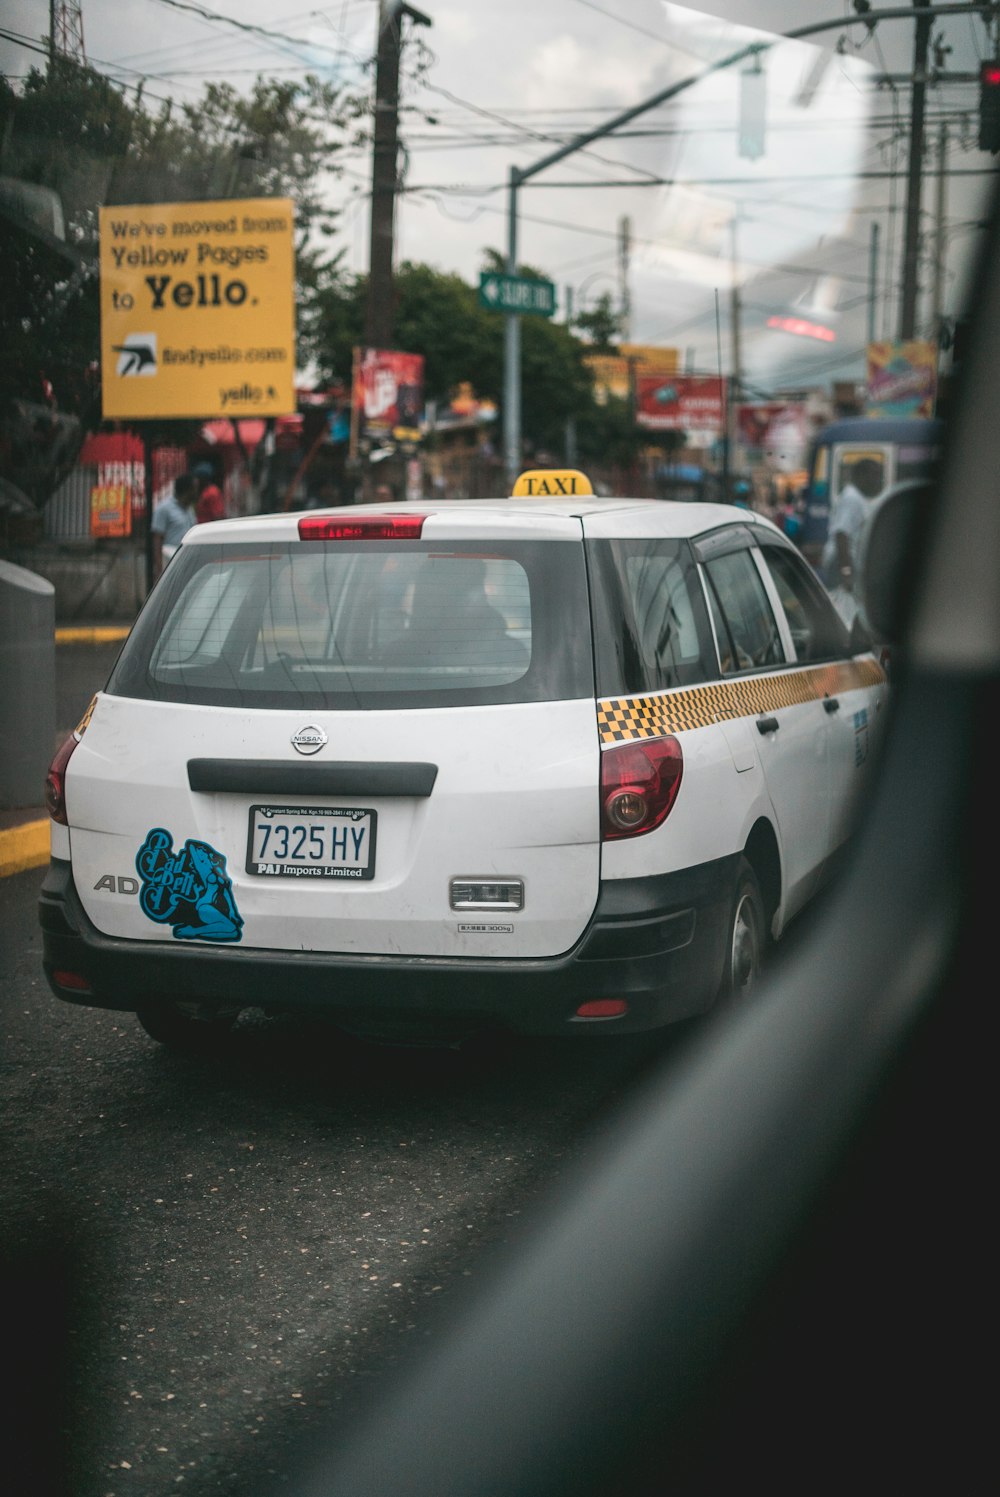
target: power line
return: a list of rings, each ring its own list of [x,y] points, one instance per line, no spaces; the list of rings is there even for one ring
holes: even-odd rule
[[[562,144],[563,142],[550,134],[539,131],[527,126],[518,126],[508,118],[463,99],[439,85],[432,84],[425,79],[422,85],[433,92],[438,93],[471,112],[518,130],[522,137]],[[613,165],[633,171],[643,176],[651,175],[643,168],[634,167],[627,163],[612,161],[595,152],[587,150],[581,153],[605,165]]]
[[[607,229],[565,221],[554,220],[524,213],[523,221],[539,225],[618,241],[618,229]],[[769,261],[754,261],[744,257],[744,263],[758,269],[814,277],[817,273],[817,267]],[[633,243],[660,250],[664,248],[662,239],[632,235]],[[837,271],[843,281],[865,284],[867,279],[866,275]],[[476,205],[479,211],[477,216],[486,213],[497,215],[505,214],[506,210],[484,203]],[[434,206],[439,206],[433,194],[425,189],[420,190]],[[677,245],[669,248],[682,248]]]
[[[188,12],[208,20],[231,26],[246,33],[265,38],[280,45],[282,50],[287,50],[287,46],[314,51],[318,49],[339,56],[345,48],[332,48],[324,44],[293,36],[208,9],[190,0],[154,0],[154,2],[176,10]],[[374,55],[365,60],[366,67],[374,64]]]
[[[640,34],[660,42],[664,45],[671,46],[669,40],[661,34],[656,33],[594,3],[594,0],[577,0],[578,3]]]

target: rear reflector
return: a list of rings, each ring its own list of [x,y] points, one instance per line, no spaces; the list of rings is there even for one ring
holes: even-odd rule
[[[85,992],[91,992],[91,986],[88,980],[81,974],[67,970],[57,969],[53,972],[53,979],[57,986],[70,990]]]
[[[628,1005],[625,1000],[609,998],[598,1000],[591,1000],[580,1005],[576,1011],[576,1017],[587,1019],[620,1017],[628,1012]]]
[[[305,516],[298,521],[298,532],[301,540],[329,541],[334,540],[350,541],[420,539],[426,515],[405,513],[397,515],[371,515],[355,518],[320,516]]]

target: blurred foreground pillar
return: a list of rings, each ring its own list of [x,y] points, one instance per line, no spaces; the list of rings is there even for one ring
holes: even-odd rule
[[[0,810],[38,806],[43,802],[44,780],[54,749],[55,723],[55,589],[49,581],[19,566],[0,560]]]

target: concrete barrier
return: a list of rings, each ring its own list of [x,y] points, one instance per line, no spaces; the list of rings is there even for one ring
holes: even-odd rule
[[[41,805],[45,775],[52,757],[55,731],[55,590],[51,582],[19,566],[0,560],[0,810]]]

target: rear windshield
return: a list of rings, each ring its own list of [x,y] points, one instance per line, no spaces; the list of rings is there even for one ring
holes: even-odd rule
[[[113,695],[230,706],[377,709],[559,700],[594,695],[582,545],[557,542],[443,546],[439,543],[345,543],[340,541],[182,547],[143,611],[107,685]]]

